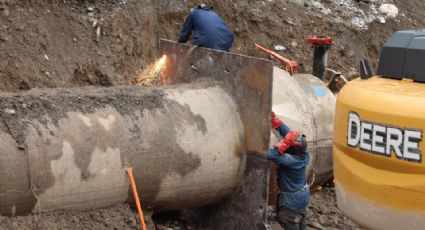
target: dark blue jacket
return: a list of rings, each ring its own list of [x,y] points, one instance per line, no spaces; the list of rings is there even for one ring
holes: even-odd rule
[[[278,165],[277,178],[278,186],[280,190],[278,201],[278,207],[284,206],[296,212],[302,212],[306,210],[309,202],[309,192],[305,170],[309,162],[309,156],[307,152],[304,154],[297,154],[294,148],[290,147],[285,154],[280,154],[276,148],[270,149],[268,153],[268,159]],[[288,126],[283,124],[277,128],[277,130],[283,138],[290,130]]]
[[[212,6],[201,7],[199,6],[196,8],[192,9],[190,13],[187,17],[180,35],[178,42],[183,43],[187,42],[193,30],[193,44],[202,47],[224,51],[228,51],[232,45],[234,38],[232,33],[225,24],[222,18],[214,11],[213,12]]]

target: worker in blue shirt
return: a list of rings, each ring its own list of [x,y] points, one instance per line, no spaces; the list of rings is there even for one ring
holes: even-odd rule
[[[309,162],[309,156],[306,151],[307,143],[305,135],[300,135],[295,131],[291,130],[272,113],[272,128],[276,129],[283,138],[279,143],[269,150],[267,155],[268,159],[274,162],[278,166],[277,177],[277,181],[279,189],[276,212],[280,225],[286,230],[306,230],[306,212],[309,202],[309,191],[305,169]]]
[[[193,44],[202,47],[219,50],[225,51],[229,51],[230,47],[231,47],[234,40],[234,35],[228,28],[225,24],[222,18],[214,11],[211,5],[202,4],[197,7],[192,9],[187,17],[180,35],[178,42],[183,43],[187,42],[192,34]]]

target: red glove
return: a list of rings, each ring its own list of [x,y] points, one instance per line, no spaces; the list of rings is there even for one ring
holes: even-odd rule
[[[283,122],[277,117],[276,116],[274,112],[272,112],[272,120],[271,118],[272,128],[275,129],[279,127],[279,126],[283,124]]]
[[[298,138],[299,134],[295,131],[291,130],[293,131],[288,132],[282,140],[273,147],[275,147],[277,148],[280,154],[284,154],[288,148],[299,145],[300,144],[296,142]]]

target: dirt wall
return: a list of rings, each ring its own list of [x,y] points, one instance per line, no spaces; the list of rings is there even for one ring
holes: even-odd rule
[[[0,4],[0,90],[15,91],[38,87],[67,87],[89,85],[100,85],[105,86],[126,84],[139,73],[141,69],[157,55],[158,37],[176,40],[186,15],[191,7],[200,2],[195,0],[182,1],[108,0],[85,1],[81,0],[32,0],[28,1],[2,0]],[[270,48],[277,44],[285,46],[286,50],[283,55],[296,59],[303,63],[307,72],[311,69],[312,49],[305,41],[309,36],[332,35],[336,41],[330,55],[329,67],[342,71],[348,75],[355,73],[360,59],[366,57],[375,65],[381,45],[394,31],[401,29],[424,27],[425,21],[421,12],[425,3],[419,0],[394,1],[399,8],[401,16],[395,19],[388,19],[385,24],[374,22],[369,25],[368,30],[360,30],[345,23],[335,23],[333,19],[340,9],[334,6],[332,13],[325,15],[308,7],[307,2],[303,5],[292,3],[297,1],[285,0],[261,1],[240,0],[236,1],[203,1],[213,4],[217,12],[221,14],[237,37],[231,51],[254,56],[267,57],[254,49],[254,42]],[[333,1],[322,1],[329,5]],[[357,7],[363,7],[366,3],[361,3]],[[100,34],[96,36],[98,27]]]

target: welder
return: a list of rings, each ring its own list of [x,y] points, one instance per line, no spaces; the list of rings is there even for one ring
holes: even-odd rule
[[[219,50],[225,51],[229,51],[231,47],[234,40],[234,36],[233,34],[226,25],[222,18],[214,11],[211,5],[200,4],[200,5],[192,9],[187,17],[182,30],[181,31],[180,36],[178,40],[179,43],[183,43],[187,42],[192,34],[193,44],[202,47]]]
[[[277,181],[279,189],[276,208],[276,212],[280,225],[286,230],[306,230],[306,212],[309,202],[309,191],[305,169],[309,162],[309,156],[306,150],[307,146],[307,143],[305,135],[300,134],[286,126],[272,111],[272,128],[278,131],[282,139],[280,142],[275,145],[269,150],[267,155],[268,159],[274,162],[278,166],[277,177]]]

